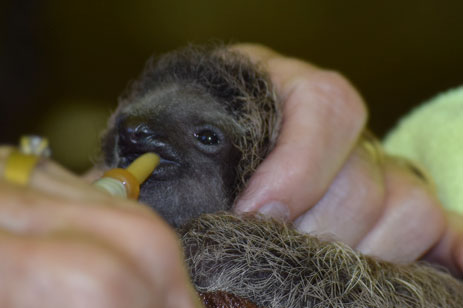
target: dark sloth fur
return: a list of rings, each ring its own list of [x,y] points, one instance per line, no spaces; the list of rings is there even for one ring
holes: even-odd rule
[[[238,149],[241,154],[236,166],[231,166],[238,172],[234,184],[234,198],[239,194],[252,174],[265,157],[274,147],[278,136],[282,113],[271,84],[265,72],[238,53],[227,50],[226,46],[190,46],[161,56],[158,60],[151,57],[139,79],[132,84],[120,99],[118,108],[110,120],[109,129],[103,138],[102,146],[104,152],[109,153],[115,149],[114,139],[106,137],[115,133],[111,131],[115,126],[116,116],[126,107],[136,103],[160,89],[171,86],[188,87],[194,88],[211,96],[224,107],[230,125],[227,132],[232,138],[233,145]]]
[[[152,207],[172,225],[176,227],[201,214],[229,209],[256,168],[273,147],[277,139],[281,113],[271,85],[265,73],[261,71],[246,58],[225,48],[190,47],[164,55],[156,61],[149,61],[141,76],[120,100],[119,105],[109,122],[109,127],[101,141],[106,167],[124,167],[135,157],[145,152],[156,152],[163,158],[175,163],[163,163],[141,187],[140,200]],[[219,145],[207,146],[199,144],[193,135],[202,129],[213,129],[221,139]]]
[[[141,77],[122,98],[103,139],[103,150],[107,167],[124,166],[126,151],[121,150],[120,123],[128,118],[143,116],[147,123],[148,132],[156,132],[170,148],[178,157],[181,167],[173,178],[149,179],[141,188],[142,201],[155,209],[174,227],[184,226],[179,230],[194,284],[200,292],[226,291],[250,300],[262,307],[407,307],[463,307],[463,283],[440,270],[421,264],[395,265],[364,256],[339,243],[323,242],[311,236],[299,234],[288,226],[262,219],[240,218],[221,211],[228,210],[257,166],[275,145],[281,118],[279,105],[267,76],[245,58],[222,47],[212,48],[191,47],[162,56],[157,62],[149,62]],[[198,110],[205,113],[194,115],[219,128],[225,136],[221,151],[216,157],[193,150],[188,138],[174,135],[188,130],[188,114]],[[134,153],[156,150],[150,140]],[[171,113],[158,109],[158,104],[170,106],[165,97],[172,99]],[[237,151],[239,155],[233,160],[224,151]],[[221,214],[200,215],[217,212]]]

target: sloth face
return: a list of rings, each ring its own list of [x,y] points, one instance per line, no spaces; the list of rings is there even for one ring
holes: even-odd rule
[[[214,48],[188,47],[165,55],[154,61],[149,61],[139,79],[130,87],[126,96],[122,97],[117,110],[110,120],[110,125],[102,141],[103,154],[107,167],[126,166],[137,157],[146,152],[155,152],[161,156],[161,164],[141,188],[141,201],[156,209],[174,228],[203,213],[211,213],[230,209],[233,203],[257,167],[271,150],[276,143],[281,115],[281,111],[267,76],[245,57],[221,47]]]
[[[109,166],[126,167],[136,158],[145,152],[153,152],[159,155],[161,159],[160,164],[153,173],[141,187],[140,200],[153,208],[171,224],[176,227],[203,213],[228,210],[231,204],[236,173],[235,169],[240,157],[239,152],[234,145],[234,122],[221,105],[205,92],[194,88],[173,85],[155,90],[141,99],[126,106],[119,111],[115,121],[115,127],[105,137],[102,143],[115,145],[113,148],[108,147],[104,149],[105,161]]]

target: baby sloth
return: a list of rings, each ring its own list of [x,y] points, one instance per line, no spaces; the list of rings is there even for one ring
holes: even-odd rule
[[[255,169],[275,145],[281,120],[281,110],[266,74],[244,57],[223,47],[190,47],[162,56],[157,62],[149,62],[140,79],[131,86],[112,117],[102,143],[105,162],[108,167],[124,167],[145,151],[160,154],[161,164],[141,187],[140,200],[154,209],[176,228],[181,238],[193,283],[208,307],[329,307],[333,308],[366,307],[463,307],[463,283],[443,272],[423,264],[395,265],[362,255],[341,244],[323,242],[311,236],[299,234],[289,226],[268,220],[234,216],[227,212]]]
[[[276,101],[272,88],[266,77],[240,55],[228,51],[224,48],[211,49],[190,47],[162,57],[156,63],[150,62],[140,78],[122,99],[110,122],[110,127],[103,139],[102,145],[106,164],[111,167],[116,166],[124,167],[144,152],[154,152],[160,155],[161,161],[159,166],[141,188],[140,201],[150,205],[174,227],[178,227],[201,214],[229,210],[237,196],[257,166],[274,146],[278,133],[281,112]]]

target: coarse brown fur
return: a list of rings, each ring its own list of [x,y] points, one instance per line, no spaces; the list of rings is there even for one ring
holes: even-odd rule
[[[181,228],[182,240],[193,281],[197,289],[204,292],[226,291],[250,300],[261,307],[328,307],[332,308],[369,307],[461,307],[463,303],[463,283],[440,270],[422,264],[396,265],[364,256],[339,243],[323,242],[312,236],[299,234],[288,226],[271,221],[251,218],[238,218],[228,213],[200,216],[205,213],[213,213],[229,209],[253,172],[275,145],[281,118],[281,110],[266,74],[244,57],[223,47],[212,48],[190,47],[161,57],[157,62],[150,62],[139,80],[135,82],[121,101],[102,143],[107,166],[124,166],[140,153],[154,151],[166,158],[167,171],[153,174],[141,188],[141,200],[155,209],[173,226]],[[214,145],[200,145],[194,137],[196,119],[203,122],[221,137],[221,142]]]
[[[181,237],[185,250],[186,259],[196,288],[202,292],[223,291],[240,296],[255,303],[261,307],[274,308],[293,307],[322,308],[380,308],[393,307],[410,308],[414,307],[431,308],[445,307],[452,308],[463,307],[463,283],[444,272],[425,264],[415,263],[404,265],[397,265],[359,254],[341,243],[321,241],[315,237],[301,234],[286,225],[273,221],[249,217],[241,218],[225,213],[204,215],[191,222],[181,230]]]

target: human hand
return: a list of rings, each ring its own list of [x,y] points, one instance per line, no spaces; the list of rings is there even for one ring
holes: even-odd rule
[[[164,307],[201,307],[191,285],[183,263],[182,255],[176,235],[154,212],[135,202],[110,196],[97,190],[51,161],[42,161],[33,171],[28,188],[17,186],[0,179],[0,307],[7,307]],[[5,160],[11,149],[6,147],[0,147],[0,174],[3,174]]]
[[[447,219],[446,229],[443,236],[435,247],[430,250],[425,257],[425,260],[446,266],[452,274],[460,278],[463,278],[463,215],[448,210],[445,214]]]
[[[415,168],[401,160],[384,156],[377,142],[364,133],[367,112],[364,102],[347,80],[337,73],[323,70],[305,62],[283,56],[263,46],[244,44],[233,46],[235,50],[245,54],[268,71],[283,105],[283,125],[277,146],[258,168],[245,191],[235,206],[236,212],[256,212],[276,218],[294,221],[295,227],[304,232],[331,235],[364,253],[395,262],[404,263],[416,260],[443,239],[444,231],[449,225],[428,180],[415,172]],[[449,267],[457,261],[443,264]]]

